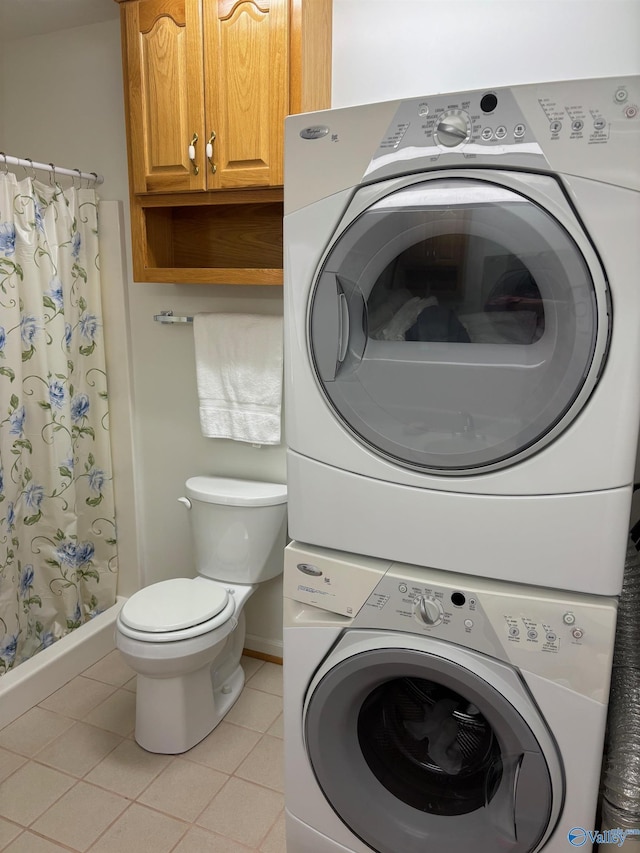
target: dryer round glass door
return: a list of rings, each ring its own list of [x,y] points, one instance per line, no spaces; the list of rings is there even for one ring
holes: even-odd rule
[[[528,853],[535,850],[550,829],[553,791],[547,760],[530,725],[497,688],[468,669],[436,655],[412,649],[384,648],[355,654],[331,667],[315,686],[307,704],[304,722],[305,738],[310,762],[320,787],[337,815],[356,836],[378,853],[424,853],[425,849],[461,853],[495,853],[499,850]],[[531,702],[531,719],[540,720]]]
[[[316,374],[329,403],[349,430],[372,450],[404,466],[441,474],[467,474],[505,467],[539,450],[574,420],[595,385],[605,355],[608,336],[608,289],[596,255],[577,225],[572,232],[539,203],[505,186],[485,180],[452,177],[427,179],[389,193],[368,206],[338,236],[325,257],[315,283],[309,317],[310,350]]]

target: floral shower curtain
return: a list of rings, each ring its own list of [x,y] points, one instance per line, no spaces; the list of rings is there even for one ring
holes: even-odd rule
[[[117,560],[108,421],[108,404],[101,311],[98,245],[97,198],[93,189],[60,188],[27,178],[19,181],[13,173],[0,173],[0,675],[35,654],[115,602]]]

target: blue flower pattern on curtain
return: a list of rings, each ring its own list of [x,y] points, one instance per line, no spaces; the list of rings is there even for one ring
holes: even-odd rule
[[[108,419],[108,403],[102,319],[98,241],[98,205],[95,190],[50,186],[28,178],[21,181],[12,173],[0,174],[0,675],[35,654],[116,602],[117,557]]]

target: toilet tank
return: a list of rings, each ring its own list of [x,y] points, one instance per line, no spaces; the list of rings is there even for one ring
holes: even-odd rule
[[[189,513],[197,575],[230,583],[254,584],[269,580],[283,571],[283,552],[286,542],[286,511],[287,485],[264,482],[208,476],[197,476],[186,481],[186,493],[191,505]]]

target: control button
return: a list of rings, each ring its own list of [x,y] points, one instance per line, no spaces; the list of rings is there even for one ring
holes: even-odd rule
[[[427,625],[434,626],[438,624],[442,621],[443,613],[443,609],[441,603],[435,599],[427,596],[419,596],[416,601],[415,612],[418,618]]]
[[[514,131],[514,138],[521,138],[525,135],[526,131],[526,125],[520,123],[515,126]]]
[[[518,637],[520,633],[518,628],[516,626],[512,626],[510,627],[509,628],[509,632],[508,632],[510,637]]]
[[[555,633],[551,632],[547,632],[546,637],[547,642],[551,643],[555,643],[557,640],[557,636]]]
[[[468,602],[470,607],[470,608],[474,608],[476,606],[476,602],[475,598],[470,598]]]
[[[444,113],[439,117],[435,135],[436,141],[443,146],[450,148],[455,147],[468,141],[470,134],[470,122],[467,114],[459,110],[454,110]]]
[[[491,127],[485,127],[482,131],[481,136],[483,140],[488,141],[493,138],[493,131]]]
[[[576,132],[581,132],[584,127],[584,123],[582,120],[578,119],[573,121],[571,126],[573,131]]]
[[[465,619],[464,624],[467,629],[471,629],[473,626],[473,620],[469,619]]]
[[[420,117],[424,117],[428,116],[429,112],[429,108],[427,104],[421,104],[418,109],[418,114]]]
[[[495,135],[497,139],[503,139],[505,138],[507,134],[507,130],[505,126],[498,126],[500,127],[496,128]]]
[[[567,625],[573,625],[575,622],[575,615],[571,612],[566,612],[563,616],[563,622]]]
[[[577,627],[572,630],[572,635],[575,639],[579,640],[580,638],[581,640],[584,635],[584,631],[580,628]]]
[[[594,120],[594,129],[600,131],[598,130],[603,130],[606,126],[606,121],[605,119],[600,117]]]
[[[492,93],[486,93],[482,98],[480,102],[481,109],[486,113],[492,112],[496,108],[498,101],[497,96]]]
[[[531,640],[536,640],[538,637],[538,632],[534,629],[529,629],[527,633],[528,638]]]
[[[555,134],[559,133],[562,128],[562,123],[559,121],[552,121],[550,124],[550,129],[553,134]]]
[[[407,592],[407,586],[405,583],[401,583],[398,588],[400,593],[404,594],[405,593]]]
[[[626,117],[630,119],[635,118],[638,114],[638,107],[634,105],[630,105],[625,108],[624,113]]]
[[[615,93],[615,100],[619,103],[623,103],[627,100],[628,96],[627,90],[624,87],[620,87]]]
[[[466,598],[464,594],[460,592],[454,592],[451,596],[451,600],[454,605],[458,607],[462,607],[466,602]]]

